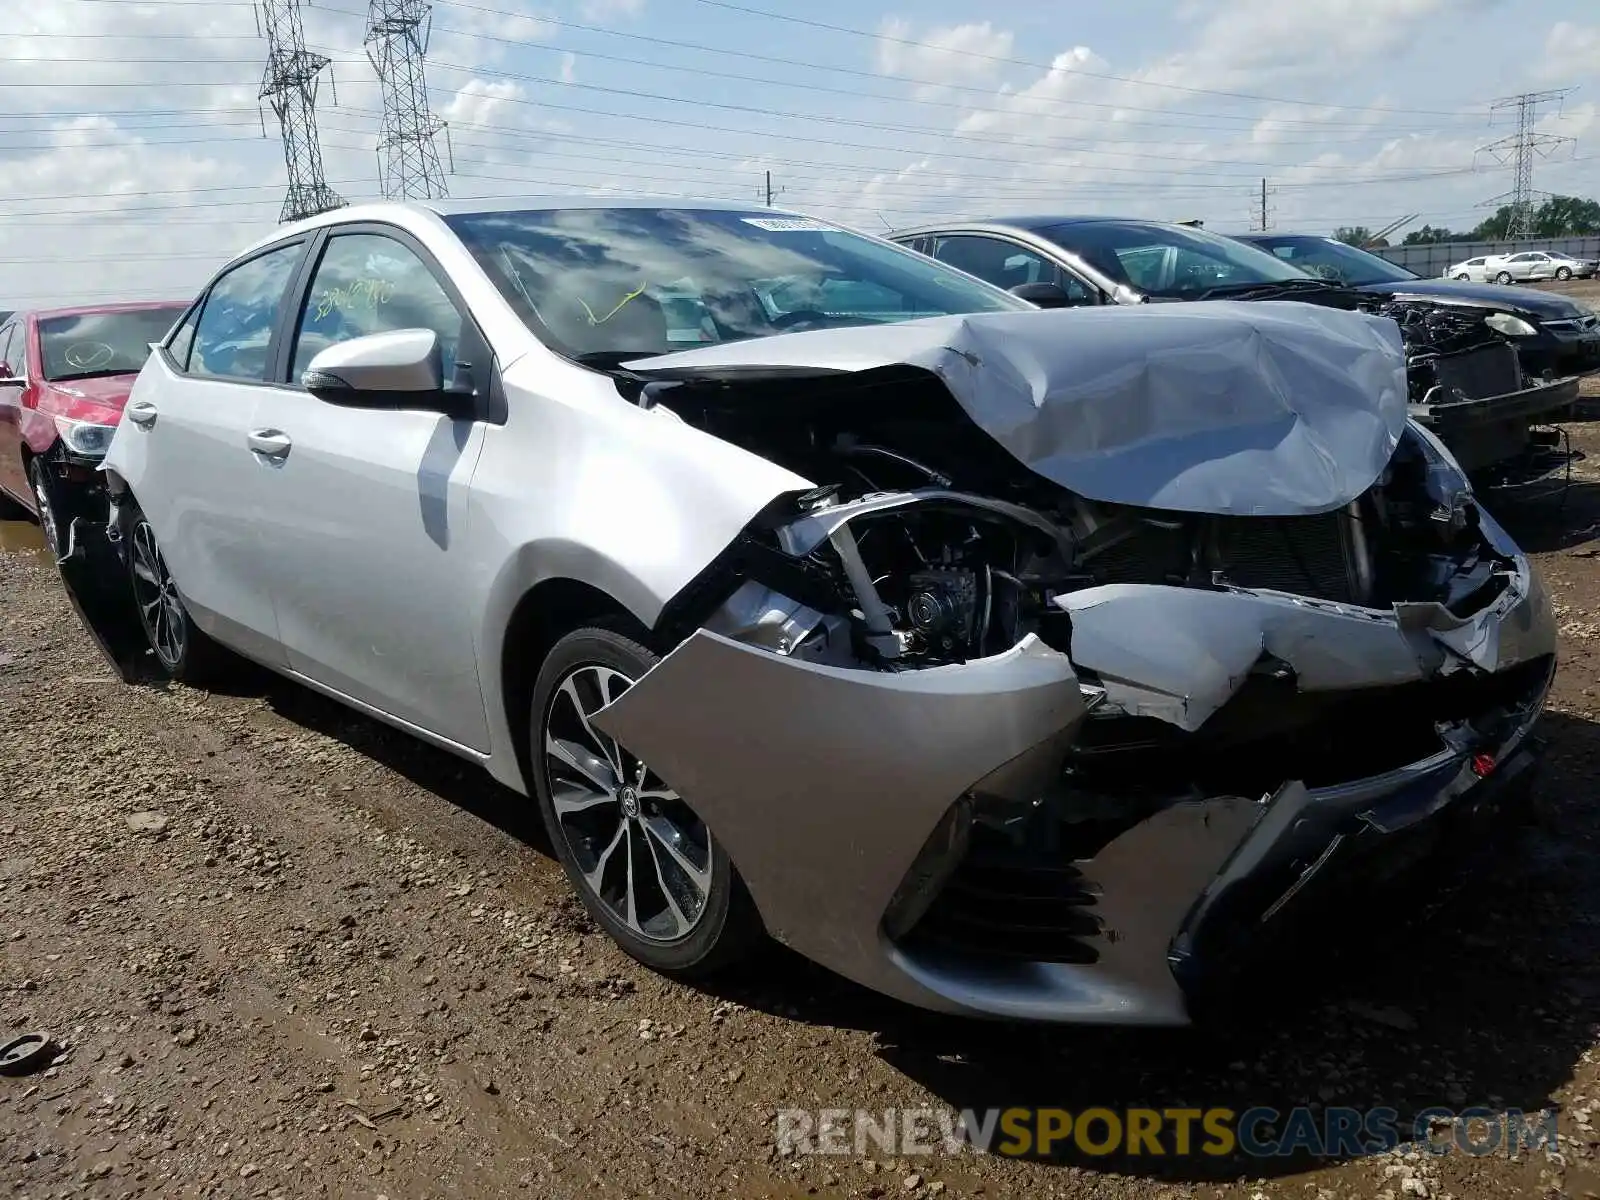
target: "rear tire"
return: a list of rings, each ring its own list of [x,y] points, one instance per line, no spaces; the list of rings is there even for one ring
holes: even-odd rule
[[[130,504],[123,514],[123,536],[126,542],[129,577],[141,625],[152,651],[163,672],[174,681],[199,687],[222,678],[233,664],[232,655],[196,626],[181,598],[163,557],[153,528],[138,506]]]
[[[697,815],[648,767],[588,723],[588,718],[656,665],[656,654],[618,629],[593,626],[576,630],[558,641],[540,669],[531,704],[529,756],[538,811],[564,870],[591,916],[628,956],[659,973],[683,979],[702,978],[748,957],[765,939],[759,916],[729,857]]]

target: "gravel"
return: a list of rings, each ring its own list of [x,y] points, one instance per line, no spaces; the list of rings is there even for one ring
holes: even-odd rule
[[[93,653],[45,561],[16,545],[28,535],[0,524],[0,604],[0,1040],[47,1028],[65,1049],[45,1073],[0,1080],[0,1175],[10,1196],[728,1196],[1345,1197],[1600,1196],[1593,1114],[1599,1110],[1600,872],[1596,872],[1597,639],[1586,635],[1600,606],[1600,474],[1586,463],[1565,511],[1528,531],[1563,616],[1563,666],[1547,723],[1546,825],[1530,830],[1478,886],[1416,926],[1389,907],[1349,913],[1356,952],[1272,979],[1209,1033],[1017,1028],[936,1018],[872,996],[778,951],[710,992],[668,983],[631,963],[590,925],[543,846],[529,805],[470,768],[284,682],[252,676],[228,693],[121,686]],[[1388,1105],[1407,1115],[1431,1105],[1563,1110],[1561,1156],[1434,1157],[1412,1146],[1355,1160],[1066,1157],[1042,1163],[972,1155],[779,1156],[774,1135],[777,1109],[1016,1106]],[[1575,437],[1600,459],[1600,430],[1575,425]]]

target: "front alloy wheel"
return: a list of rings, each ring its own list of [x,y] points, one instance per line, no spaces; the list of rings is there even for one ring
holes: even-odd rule
[[[29,465],[29,481],[33,491],[38,518],[47,548],[54,557],[61,558],[66,548],[61,526],[62,516],[59,510],[56,489],[51,479],[44,458],[33,458]]]
[[[545,762],[553,809],[565,843],[591,892],[635,934],[650,941],[671,942],[690,934],[704,913],[712,880],[709,833],[674,791],[616,742],[592,727],[589,718],[629,688],[634,680],[608,667],[590,665],[573,670],[559,684],[546,719]]]
[[[141,620],[152,649],[166,670],[176,671],[187,655],[189,623],[171,575],[157,543],[154,531],[147,521],[141,518],[135,524],[130,545],[132,585]]]
[[[1562,281],[1566,281],[1571,279],[1573,274],[1571,269],[1567,267],[1559,267],[1555,274],[1556,279]]]
[[[545,661],[535,688],[530,746],[536,796],[552,846],[590,914],[629,956],[660,972],[688,977],[710,973],[745,955],[762,938],[759,918],[732,864],[703,821],[678,794],[646,764],[593,725],[592,718],[653,667],[658,659],[649,649],[613,629],[596,627],[576,631],[559,641]]]

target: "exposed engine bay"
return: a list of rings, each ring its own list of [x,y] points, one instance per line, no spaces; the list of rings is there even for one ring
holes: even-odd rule
[[[1428,403],[1446,399],[1475,399],[1517,392],[1525,386],[1515,345],[1508,334],[1495,329],[1493,322],[1515,320],[1506,314],[1424,300],[1386,298],[1380,303],[1364,306],[1365,310],[1397,321],[1406,345],[1411,402]]]
[[[788,615],[781,624],[789,653],[890,671],[962,662],[1006,650],[1031,631],[1063,653],[1070,649],[1070,622],[1057,597],[1109,584],[1154,584],[1213,590],[1265,590],[1351,605],[1385,608],[1396,602],[1433,601],[1461,614],[1483,607],[1502,587],[1510,564],[1485,543],[1476,525],[1476,508],[1454,480],[1455,470],[1421,437],[1407,436],[1376,483],[1357,499],[1331,512],[1302,516],[1222,516],[1117,505],[1087,500],[1028,471],[967,420],[937,380],[914,372],[877,380],[853,379],[846,383],[652,384],[639,399],[825,485],[767,513],[680,600],[675,617],[685,630],[708,621],[736,579],[750,581],[807,609],[803,632]]]

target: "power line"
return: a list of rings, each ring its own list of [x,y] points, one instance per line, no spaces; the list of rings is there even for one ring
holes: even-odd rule
[[[1186,86],[1106,73],[1073,70],[1072,74],[1133,85],[1259,102],[1369,112],[1458,117],[1466,114],[1460,111],[1430,110],[1374,106],[1324,105],[1319,102]],[[855,37],[900,44],[916,48],[925,48],[925,42],[859,29],[749,6],[725,0],[696,0],[700,4],[771,20],[777,20]],[[1056,69],[1053,64],[942,46],[943,53],[1004,64],[1025,66],[1054,73]]]
[[[326,182],[315,116],[318,77],[331,59],[306,49],[299,0],[259,0],[268,46],[268,60],[259,97],[269,100],[280,122],[288,180],[288,187],[280,219],[286,222],[344,206],[345,202]]]
[[[433,61],[434,67],[480,77],[484,76],[623,97],[631,99],[740,113],[765,118],[831,125],[950,140],[995,145],[995,138],[958,133],[939,127],[890,123],[709,100],[698,100],[671,94],[596,84],[474,65]],[[1003,144],[1020,149],[1035,149],[1063,153],[1091,153],[1111,158],[1170,160],[1172,143],[1155,143],[1169,148],[1163,154],[1104,149],[1102,143],[1081,139],[1074,143],[1006,138]],[[684,124],[642,114],[614,113],[574,106],[562,106],[541,100],[539,106],[636,121]],[[1257,160],[1212,159],[1215,164],[1257,169],[1282,164]],[[148,85],[141,82],[90,82],[73,86],[131,87]],[[436,86],[428,90],[453,95],[477,95],[463,89],[444,89]],[[222,84],[196,81],[176,81],[185,86],[218,86]],[[765,137],[775,136],[769,132],[747,130],[725,130]],[[724,131],[720,127],[690,123],[692,127]],[[515,97],[497,97],[508,102],[527,102]],[[904,151],[905,147],[869,147]]]
[[[603,36],[795,68],[809,73],[824,72],[993,97],[994,89],[795,59],[632,32],[456,0],[438,0],[438,6]],[[1075,70],[1075,75],[1233,99],[1246,99],[1316,108],[1327,111],[1376,112],[1450,117],[1457,119],[1481,115],[1481,109],[1454,111],[1392,108],[1330,104],[1319,101],[1285,99],[1203,89]],[[1127,112],[1143,112],[1226,121],[1240,121],[1250,125],[1303,125],[1318,129],[1341,128],[1339,123],[1223,113],[1195,113],[1165,108],[1149,108],[1133,104],[1096,102],[1058,97],[1029,98],[1031,103]],[[769,86],[805,87],[809,90],[841,91],[764,77],[730,76],[696,67],[625,58],[586,49],[572,52],[601,60],[738,79],[746,79]],[[532,49],[569,50],[555,44],[533,46],[525,39],[508,38],[471,30],[435,26],[433,31]],[[879,35],[776,14],[759,14],[876,39]],[[306,0],[308,5],[326,13],[358,17],[364,15],[352,9]],[[946,107],[949,102],[844,92],[873,98]],[[995,58],[995,60],[1050,71],[1055,68],[1050,64],[1018,59]],[[94,38],[124,36],[135,38],[146,35],[67,34],[51,36]],[[1428,132],[1437,131],[1437,125],[1389,127],[1395,129]],[[216,0],[216,7],[244,7],[236,0]],[[124,3],[128,0],[75,0],[79,3]],[[955,53],[982,58],[994,58],[976,52],[951,50]],[[166,0],[148,6],[160,7],[178,0]],[[161,37],[196,37],[201,35],[150,35]],[[918,45],[910,39],[884,39]],[[1367,124],[1350,124],[1348,128],[1367,128]],[[1118,124],[1143,124],[1122,119]]]

